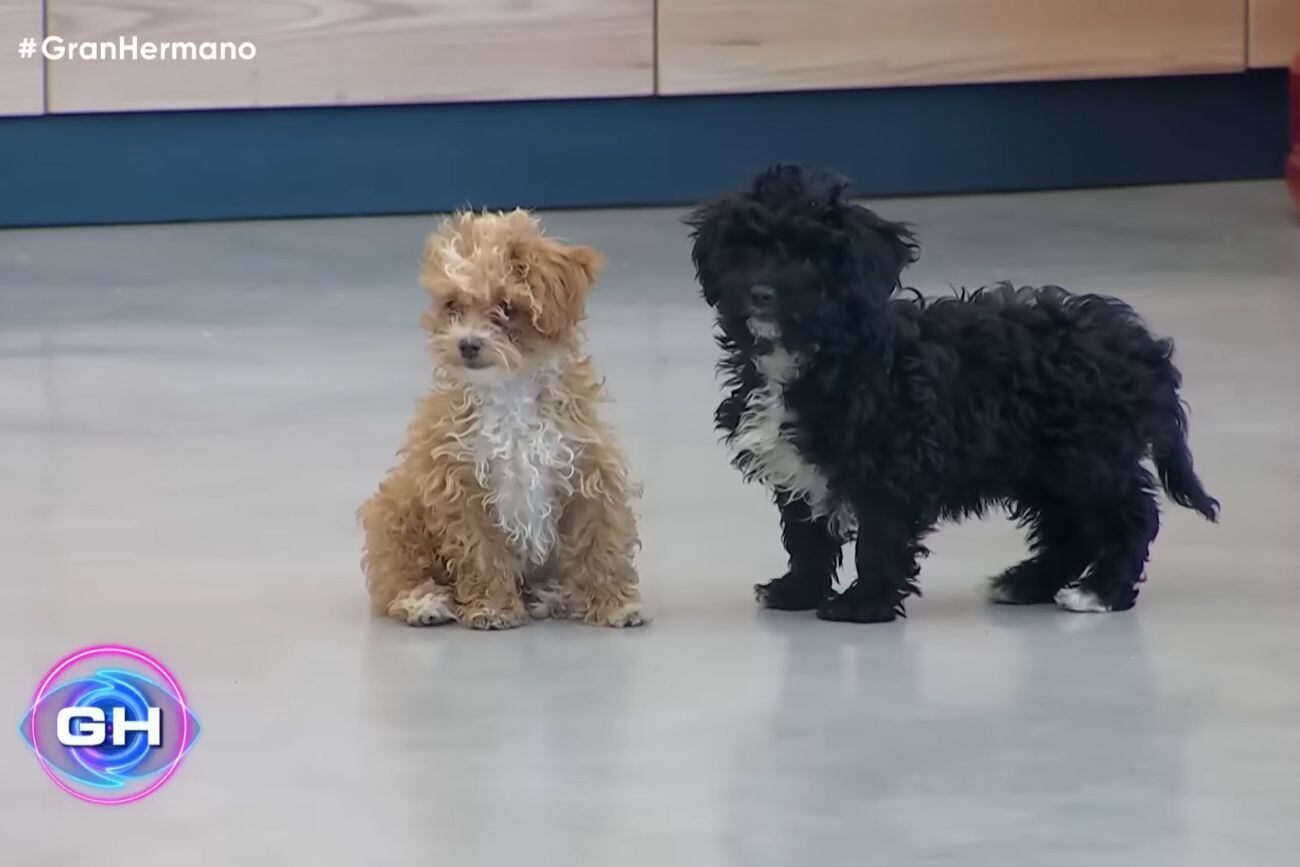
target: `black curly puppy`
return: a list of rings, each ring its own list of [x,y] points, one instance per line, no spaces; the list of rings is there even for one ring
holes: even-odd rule
[[[873,622],[893,620],[916,585],[924,538],[940,520],[980,515],[991,506],[1005,506],[1028,527],[1032,557],[991,579],[991,599],[1018,605],[1053,601],[1073,611],[1119,611],[1133,606],[1158,521],[1155,481],[1143,462],[1149,457],[1171,499],[1215,521],[1218,507],[1193,472],[1171,341],[1153,337],[1130,307],[1115,298],[1005,285],[934,300],[890,297],[919,250],[908,228],[847,200],[845,179],[832,173],[781,165],[762,172],[747,190],[698,207],[686,220],[693,229],[693,257],[704,298],[715,309],[728,393],[715,414],[741,472],[774,491],[790,570],[755,591],[769,609],[815,609],[822,619]],[[838,596],[831,589],[844,542],[856,538],[856,580]]]

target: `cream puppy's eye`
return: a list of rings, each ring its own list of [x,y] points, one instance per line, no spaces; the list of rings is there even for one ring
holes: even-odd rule
[[[516,312],[516,308],[508,301],[503,301],[498,305],[497,312],[498,316],[504,321],[508,321],[513,318]]]
[[[446,301],[443,305],[443,311],[445,315],[453,317],[459,316],[462,310],[461,304],[454,299]]]

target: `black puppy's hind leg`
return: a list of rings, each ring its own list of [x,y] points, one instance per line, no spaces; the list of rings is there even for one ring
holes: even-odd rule
[[[831,532],[827,518],[814,518],[806,501],[797,498],[790,500],[778,494],[778,505],[781,511],[782,541],[789,557],[789,569],[784,575],[772,581],[755,585],[756,598],[763,607],[778,610],[811,610],[817,608],[831,592],[831,585],[842,560],[842,541]]]
[[[1055,598],[1059,606],[1070,611],[1083,612],[1123,611],[1133,607],[1137,598],[1151,544],[1159,530],[1159,515],[1152,477],[1143,469],[1139,469],[1130,488],[1111,499],[1098,503],[1087,525],[1093,531],[1097,555],[1083,571],[1078,581],[1060,589]]]
[[[1079,529],[1090,516],[1081,507],[1061,500],[1022,505],[1020,513],[1029,527],[1028,538],[1032,556],[989,580],[988,599],[996,604],[1023,605],[1052,603],[1061,588],[1077,580],[1092,558],[1093,552],[1080,537]]]
[[[866,623],[891,621],[900,616],[905,616],[904,601],[909,595],[920,593],[915,580],[919,572],[919,558],[929,553],[920,541],[931,528],[919,521],[904,518],[897,511],[882,509],[858,509],[859,527],[855,552],[856,578],[842,593],[827,600],[817,611],[817,616],[824,620]]]

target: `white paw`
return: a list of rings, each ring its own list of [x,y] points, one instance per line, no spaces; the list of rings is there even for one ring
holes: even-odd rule
[[[1074,612],[1091,613],[1102,613],[1111,611],[1110,606],[1104,603],[1093,593],[1079,586],[1071,586],[1063,587],[1055,596],[1055,603],[1063,609]]]
[[[590,624],[619,628],[635,627],[644,625],[650,622],[650,618],[641,607],[640,602],[630,602],[612,611],[587,616],[586,622]]]
[[[531,618],[536,619],[567,619],[570,615],[565,594],[555,586],[533,586],[526,589],[524,596],[525,605]]]
[[[532,619],[548,619],[552,617],[552,609],[549,603],[546,601],[534,598],[525,599],[525,605],[529,614]]]
[[[388,606],[389,615],[402,620],[411,626],[431,626],[454,621],[454,612],[444,597],[438,593],[425,592],[417,597],[408,591],[397,596]]]
[[[480,605],[476,607],[462,610],[457,618],[461,625],[477,630],[491,631],[512,629],[524,625],[528,620],[528,612],[521,604],[504,611],[500,611]]]
[[[609,625],[617,628],[624,627],[633,627],[642,626],[650,622],[651,618],[640,606],[636,606],[623,612],[620,616],[608,624]]]

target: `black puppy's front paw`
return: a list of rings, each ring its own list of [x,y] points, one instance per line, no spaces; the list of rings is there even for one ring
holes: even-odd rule
[[[824,583],[809,580],[793,573],[787,573],[781,577],[766,583],[756,584],[754,588],[756,599],[762,607],[775,610],[796,611],[804,611],[816,609],[826,598],[827,590]]]
[[[1062,586],[1061,566],[1035,557],[1011,567],[988,581],[986,592],[989,602],[1002,605],[1030,605],[1051,603]]]
[[[818,607],[816,615],[820,620],[845,622],[868,623],[890,622],[901,616],[905,616],[902,602],[884,598],[863,598],[842,594],[826,600]]]

